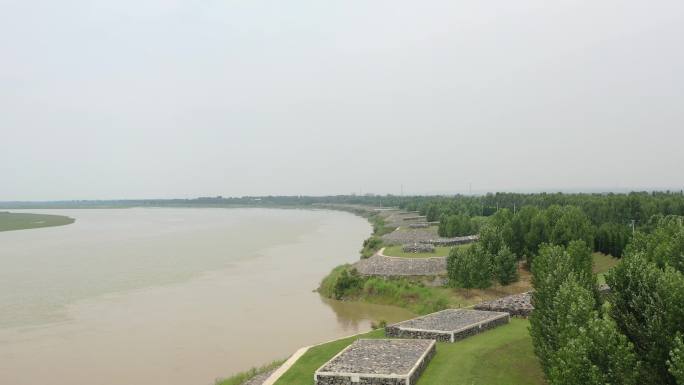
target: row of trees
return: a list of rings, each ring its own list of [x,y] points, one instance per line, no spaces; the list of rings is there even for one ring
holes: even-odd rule
[[[534,291],[533,296],[535,310],[530,317],[530,330],[535,350],[549,383],[553,385],[638,384],[639,366],[634,346],[619,330],[616,324],[599,305],[599,298],[596,288],[595,277],[592,273],[591,249],[582,241],[572,241],[566,247],[558,245],[543,245],[532,266]]]
[[[454,287],[469,288],[486,288],[491,286],[493,281],[497,281],[500,285],[506,285],[518,280],[517,262],[517,258],[507,247],[503,247],[494,254],[490,253],[482,244],[477,243],[469,247],[459,247],[452,249],[447,259],[447,268],[450,285]]]
[[[542,245],[532,265],[535,311],[530,318],[532,336],[535,350],[550,384],[662,384],[675,385],[684,383],[684,279],[682,259],[684,255],[684,228],[681,224],[681,218],[666,217],[660,219],[650,234],[638,233],[626,249],[624,260],[607,274],[606,281],[612,290],[605,302],[597,293],[595,279],[591,272],[591,251],[583,241],[571,241],[566,247],[557,245]]]

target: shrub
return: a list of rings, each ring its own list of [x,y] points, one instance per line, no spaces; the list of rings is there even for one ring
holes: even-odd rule
[[[372,236],[364,241],[362,250],[360,252],[362,258],[368,258],[377,252],[381,248],[382,244],[382,239],[376,236]]]

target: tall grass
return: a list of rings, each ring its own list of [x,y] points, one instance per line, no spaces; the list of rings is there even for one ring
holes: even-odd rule
[[[284,360],[280,360],[278,361],[274,361],[269,364],[256,368],[252,368],[244,372],[238,373],[230,377],[216,380],[214,385],[240,385],[259,374],[269,371],[281,366],[284,362]]]
[[[449,299],[445,293],[425,286],[421,283],[402,278],[398,279],[388,279],[377,277],[361,277],[349,264],[336,267],[328,276],[323,279],[319,288],[319,294],[329,298],[349,300],[359,300],[372,303],[398,306],[420,314],[426,314],[447,308],[449,304]]]

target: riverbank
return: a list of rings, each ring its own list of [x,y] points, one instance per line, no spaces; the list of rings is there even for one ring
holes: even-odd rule
[[[500,384],[523,385],[540,385],[545,383],[542,371],[532,348],[531,338],[528,331],[529,321],[515,318],[511,323],[494,331],[473,337],[455,344],[440,344],[436,358],[429,366],[418,384],[448,383],[455,385],[480,385]],[[408,277],[374,276],[362,275],[357,272],[354,265],[343,265],[336,268],[322,280],[319,292],[324,296],[341,299],[393,305],[409,309],[418,314],[425,314],[447,308],[469,307],[479,303],[531,290],[531,274],[519,266],[518,273],[520,280],[507,286],[496,285],[486,289],[460,289],[426,285],[432,278],[418,276]],[[365,334],[324,344],[310,349],[280,376],[272,376],[265,385],[309,385],[316,369],[358,338],[383,338],[384,334],[382,328]],[[384,232],[380,236],[376,230],[365,243],[361,255],[361,263],[365,261],[364,257],[372,250],[372,258],[385,257],[382,235],[402,231],[414,231],[409,228],[393,227],[381,216],[382,212],[365,213],[376,229]],[[596,253],[594,257],[595,273],[600,275],[618,262],[614,258]],[[423,259],[431,255],[413,255],[396,246],[390,246],[389,253],[401,255],[396,259]],[[436,249],[435,254],[447,254],[448,250]]]
[[[39,228],[68,225],[74,223],[75,219],[67,216],[26,213],[0,212],[0,231],[9,231]]]

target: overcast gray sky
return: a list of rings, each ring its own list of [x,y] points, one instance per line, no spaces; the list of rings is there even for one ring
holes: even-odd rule
[[[0,200],[80,199],[257,195],[274,194],[399,193],[403,183],[405,193],[448,193],[473,191],[643,188],[684,187],[684,1],[603,0],[599,1],[498,0],[488,1],[319,0],[301,1],[64,0],[60,1],[0,0]]]

